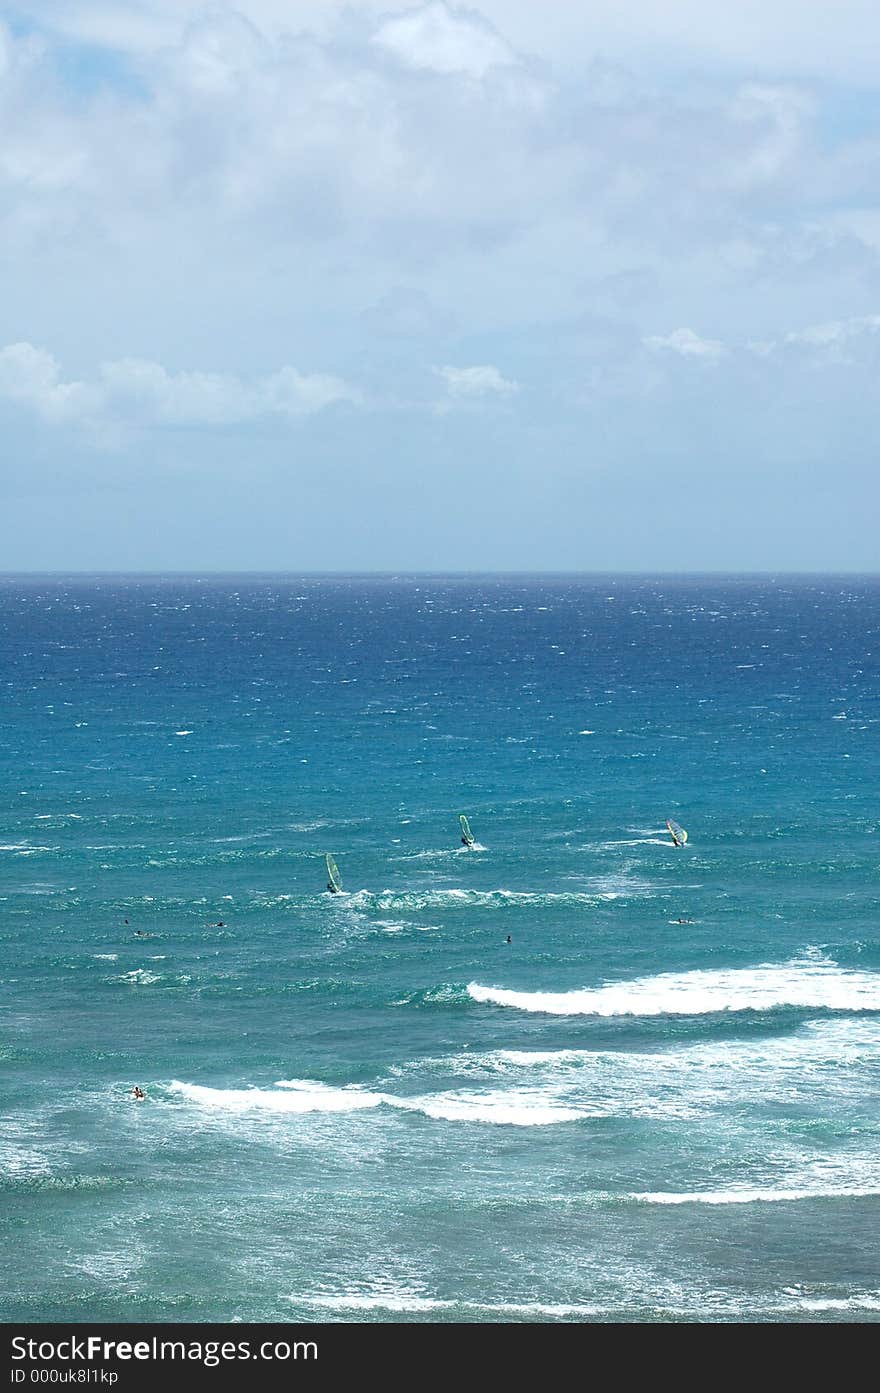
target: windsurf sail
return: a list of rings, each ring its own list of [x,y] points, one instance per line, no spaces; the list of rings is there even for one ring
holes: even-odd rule
[[[460,815],[460,821],[462,836],[462,841],[465,846],[473,846],[475,841],[470,829],[467,817],[464,815]]]
[[[683,846],[688,840],[688,832],[683,828],[674,819],[667,819],[666,824],[676,846]]]
[[[340,893],[342,890],[342,886],[337,865],[333,856],[329,853],[325,856],[328,878],[328,889],[333,893]]]

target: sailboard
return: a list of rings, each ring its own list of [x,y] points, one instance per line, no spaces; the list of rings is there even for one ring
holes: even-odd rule
[[[688,840],[688,832],[683,828],[674,819],[667,819],[666,824],[676,846],[683,846]]]
[[[462,837],[462,843],[468,847],[472,847],[476,844],[470,828],[466,815],[460,815],[460,822]]]
[[[342,886],[337,865],[334,858],[331,854],[327,853],[325,858],[328,877],[328,888],[331,893],[340,893],[342,890]]]

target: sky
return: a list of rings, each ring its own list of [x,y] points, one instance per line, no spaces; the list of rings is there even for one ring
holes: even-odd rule
[[[0,571],[878,571],[880,368],[880,9],[859,0],[485,0],[464,7],[437,0],[217,0],[18,0],[0,4]]]

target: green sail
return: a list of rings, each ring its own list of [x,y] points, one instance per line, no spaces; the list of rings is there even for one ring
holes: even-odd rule
[[[329,882],[328,888],[332,888],[332,892],[341,892],[342,888],[341,881],[337,865],[334,858],[331,854],[327,853],[325,858]]]

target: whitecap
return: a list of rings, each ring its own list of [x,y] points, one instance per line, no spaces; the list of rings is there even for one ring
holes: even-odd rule
[[[365,1091],[355,1086],[336,1088],[313,1080],[278,1080],[274,1088],[250,1088],[223,1089],[172,1081],[170,1091],[202,1107],[233,1113],[256,1112],[278,1113],[345,1112],[376,1107],[384,1101],[382,1095]]]
[[[545,1014],[615,1016],[694,1015],[752,1010],[761,1011],[790,1007],[850,1011],[880,1011],[880,973],[845,970],[827,962],[802,960],[780,965],[762,965],[751,968],[717,969],[662,974],[591,988],[559,992],[514,990],[471,982],[466,989],[474,1001]]]

